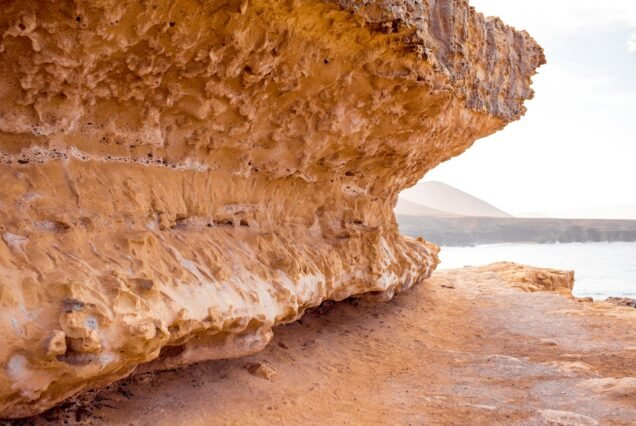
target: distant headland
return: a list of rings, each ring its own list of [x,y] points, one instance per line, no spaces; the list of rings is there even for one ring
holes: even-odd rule
[[[412,237],[424,236],[429,241],[442,246],[461,246],[504,243],[540,243],[601,242],[611,241],[632,242],[636,241],[636,220],[577,219],[535,218],[517,218],[478,198],[445,184],[438,182],[426,182],[418,185],[418,203],[400,198],[395,209],[401,232]]]

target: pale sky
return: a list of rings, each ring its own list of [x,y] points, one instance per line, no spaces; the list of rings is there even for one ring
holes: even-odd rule
[[[495,135],[479,141],[467,152],[432,171],[425,179],[442,181],[481,198],[510,213],[540,212],[553,217],[594,217],[636,218],[636,0],[470,0],[471,4],[482,13],[501,17],[506,23],[529,32],[545,49],[548,62],[534,79],[535,99],[527,103],[528,111],[525,117]]]

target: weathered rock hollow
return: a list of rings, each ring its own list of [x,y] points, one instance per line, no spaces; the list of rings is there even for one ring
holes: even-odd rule
[[[474,141],[500,129],[524,113],[523,101],[531,97],[530,78],[544,61],[542,50],[529,36],[479,14],[463,0],[400,0],[370,1],[298,0],[54,1],[12,0],[3,2],[0,33],[0,417],[19,417],[39,412],[74,394],[118,380],[136,371],[169,368],[198,361],[244,355],[261,349],[272,336],[272,325],[295,320],[309,307],[367,292],[389,297],[429,277],[437,262],[437,249],[428,243],[400,236],[392,210],[399,191],[417,182],[429,169],[467,149]]]

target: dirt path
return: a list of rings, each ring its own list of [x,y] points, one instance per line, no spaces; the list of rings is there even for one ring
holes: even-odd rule
[[[636,309],[593,303],[583,303],[548,292],[527,293],[518,290],[486,270],[473,269],[439,272],[434,278],[384,304],[361,301],[348,301],[318,308],[298,322],[277,328],[273,342],[261,353],[244,359],[203,363],[182,370],[139,376],[101,391],[91,402],[69,404],[26,422],[35,424],[64,423],[156,425],[263,424],[494,424],[633,425],[636,421]],[[271,374],[270,367],[277,372],[271,379],[262,377]]]

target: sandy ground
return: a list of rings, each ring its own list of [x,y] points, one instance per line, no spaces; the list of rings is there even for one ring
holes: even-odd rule
[[[71,402],[21,424],[118,424],[131,425],[290,424],[436,424],[491,425],[495,424],[636,425],[636,309],[578,301],[548,292],[524,293],[481,269],[468,269],[439,272],[430,280],[386,303],[352,300],[323,306],[307,314],[301,321],[276,328],[274,341],[263,352],[247,358],[203,363],[175,371],[141,375],[107,388],[80,401]]]

